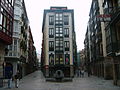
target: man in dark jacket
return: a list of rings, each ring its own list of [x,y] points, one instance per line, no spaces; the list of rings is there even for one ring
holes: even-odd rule
[[[11,88],[12,80],[12,71],[10,71],[7,73],[8,83],[8,88]]]

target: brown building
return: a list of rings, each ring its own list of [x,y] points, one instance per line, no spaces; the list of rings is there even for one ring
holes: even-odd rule
[[[3,72],[4,61],[4,57],[5,53],[9,52],[7,51],[9,50],[5,49],[5,46],[11,44],[12,43],[12,39],[13,27],[13,22],[14,10],[13,6],[14,8],[14,0],[7,0],[9,1],[4,0],[0,0],[0,78],[2,78],[4,73]],[[1,87],[1,82],[0,85]]]
[[[26,72],[27,74],[31,73],[36,70],[37,62],[36,49],[34,45],[33,37],[31,32],[31,28],[29,26],[29,40],[28,45],[29,43],[28,48],[28,57],[27,66],[26,70],[27,68]]]

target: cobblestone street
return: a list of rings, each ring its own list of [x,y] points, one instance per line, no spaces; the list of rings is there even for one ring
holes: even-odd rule
[[[14,86],[14,82],[11,89],[8,89],[7,86],[3,88],[0,88],[0,90],[120,90],[120,87],[116,86],[113,85],[112,80],[105,80],[95,77],[92,76],[88,78],[86,75],[84,78],[81,78],[75,77],[72,82],[60,82],[62,83],[54,82],[46,82],[45,79],[42,74],[41,71],[37,71],[23,78],[20,82],[19,88],[15,88]]]

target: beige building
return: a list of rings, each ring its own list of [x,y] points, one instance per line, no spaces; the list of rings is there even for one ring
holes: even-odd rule
[[[43,40],[42,53],[42,57],[41,62],[43,66],[44,70],[44,73],[46,77],[53,77],[55,73],[57,70],[61,70],[64,74],[65,77],[73,77],[74,75],[74,66],[73,68],[75,58],[76,44],[74,26],[74,11],[70,9],[67,9],[67,7],[51,7],[50,9],[46,10],[44,10],[43,25],[43,30],[42,28],[43,36]]]

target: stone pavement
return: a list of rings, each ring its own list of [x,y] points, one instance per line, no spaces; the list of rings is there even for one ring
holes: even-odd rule
[[[6,88],[8,87],[0,88],[0,90],[120,90],[120,87],[116,86],[113,85],[112,80],[106,80],[92,76],[90,77],[85,76],[84,78],[76,77],[74,78],[72,82],[46,82],[46,81],[41,72],[42,71],[37,71],[33,73],[28,75],[29,76],[24,77],[20,82],[19,88],[15,88],[14,85],[15,84],[13,84],[11,89]]]

